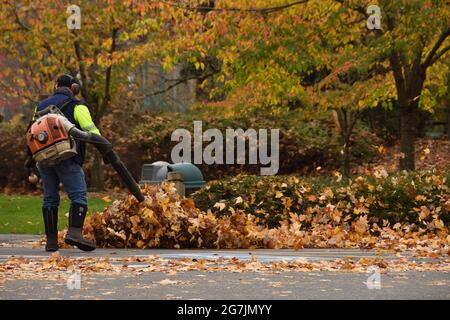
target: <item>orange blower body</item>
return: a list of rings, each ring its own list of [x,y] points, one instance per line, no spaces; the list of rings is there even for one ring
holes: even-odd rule
[[[60,115],[54,114],[47,114],[34,122],[28,130],[26,136],[28,146],[35,160],[43,165],[54,165],[77,154],[76,149],[76,144],[69,134]]]

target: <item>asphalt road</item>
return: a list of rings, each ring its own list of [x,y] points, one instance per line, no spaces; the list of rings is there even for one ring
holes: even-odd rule
[[[264,274],[251,272],[243,273],[216,272],[211,273],[191,271],[169,277],[173,284],[161,285],[160,282],[168,278],[166,274],[155,272],[130,277],[120,276],[82,276],[79,289],[69,290],[65,281],[21,280],[7,281],[0,289],[0,299],[217,299],[221,300],[234,299],[379,299],[450,299],[450,287],[449,274],[434,272],[421,273],[413,272],[383,275],[381,279],[381,289],[375,289],[369,290],[365,284],[367,277],[365,273],[297,272],[290,272],[279,274]]]
[[[0,284],[0,299],[186,299],[215,299],[219,300],[236,299],[356,299],[450,299],[450,273],[430,271],[426,272],[391,272],[381,274],[379,289],[369,289],[366,283],[369,273],[354,273],[321,271],[268,273],[250,271],[238,273],[223,271],[212,272],[196,271],[184,271],[171,275],[161,272],[152,272],[111,275],[99,273],[80,276],[79,287],[68,285],[66,279],[54,280],[43,280],[5,279]],[[300,257],[312,261],[333,260],[337,258],[357,258],[374,256],[375,252],[358,250],[200,250],[132,250],[98,249],[91,253],[84,253],[75,249],[60,250],[61,255],[73,257],[99,257],[146,256],[154,254],[166,259],[193,258],[204,258],[213,259],[221,257],[229,258],[234,257],[245,260],[255,255],[259,261],[265,262],[296,259]],[[40,248],[34,249],[23,245],[23,240],[28,238],[0,236],[0,262],[5,262],[11,255],[31,258],[50,256]],[[396,256],[384,255],[383,259],[394,259]]]

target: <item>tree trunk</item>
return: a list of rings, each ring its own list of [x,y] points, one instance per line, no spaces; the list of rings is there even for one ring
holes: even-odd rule
[[[333,116],[337,129],[340,133],[342,146],[342,153],[343,157],[342,162],[342,169],[344,177],[349,177],[350,173],[350,149],[351,137],[353,130],[355,124],[359,116],[359,113],[344,109],[333,110]]]
[[[444,101],[445,105],[446,104],[447,117],[446,132],[449,139],[450,137],[450,70],[447,74],[447,93],[446,98]]]
[[[413,101],[410,105],[400,106],[401,135],[400,140],[400,150],[403,154],[399,164],[400,166],[400,170],[415,170],[415,143],[417,131],[416,126],[418,110],[418,103]]]
[[[447,120],[446,129],[448,138],[450,139],[450,100],[447,100]]]
[[[350,144],[349,138],[348,141],[344,144],[344,148],[343,150],[344,154],[343,167],[343,174],[345,177],[349,177],[350,173],[350,148],[349,144]]]
[[[96,191],[102,191],[105,189],[104,186],[104,168],[103,159],[99,152],[97,150],[93,150],[94,154],[94,160],[91,173],[91,188]]]

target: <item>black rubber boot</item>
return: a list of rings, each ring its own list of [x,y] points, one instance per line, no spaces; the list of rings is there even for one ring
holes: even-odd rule
[[[84,251],[93,251],[96,247],[95,243],[91,241],[84,239],[82,235],[82,230],[87,211],[87,206],[78,204],[76,203],[72,203],[69,214],[69,227],[67,233],[65,237],[65,243],[75,246]]]
[[[54,252],[59,249],[58,244],[58,232],[57,228],[58,212],[58,207],[43,207],[42,210],[44,222],[45,229],[46,239],[45,251],[50,252]]]

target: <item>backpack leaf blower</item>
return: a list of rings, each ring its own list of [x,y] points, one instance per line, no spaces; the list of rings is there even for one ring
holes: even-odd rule
[[[128,189],[139,202],[143,202],[145,198],[136,182],[132,176],[118,156],[113,150],[112,145],[107,139],[100,135],[85,131],[79,129],[64,116],[58,107],[54,106],[50,106],[36,114],[40,117],[31,125],[27,131],[27,144],[36,162],[47,166],[54,165],[77,154],[75,140],[79,140],[92,144],[111,165],[119,175]]]

